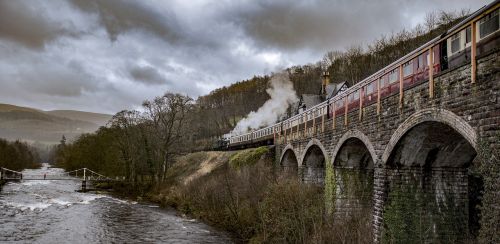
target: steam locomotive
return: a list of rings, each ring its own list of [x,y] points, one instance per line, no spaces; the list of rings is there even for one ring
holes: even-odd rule
[[[498,51],[500,45],[499,34],[499,13],[500,1],[496,0],[480,9],[453,27],[427,43],[358,83],[344,92],[281,122],[270,126],[243,134],[230,136],[226,134],[224,148],[233,149],[273,144],[277,137],[286,136],[297,136],[299,129],[311,124],[320,119],[328,119],[344,115],[375,103],[380,104],[381,100],[393,95],[400,94],[405,90],[426,82],[431,82],[435,76],[472,62],[472,72],[475,73],[475,60],[479,57]]]

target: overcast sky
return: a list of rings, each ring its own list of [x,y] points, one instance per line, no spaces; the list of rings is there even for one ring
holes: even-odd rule
[[[111,113],[140,106],[143,100],[152,98],[168,91],[182,93],[195,97],[209,93],[213,89],[257,75],[263,75],[291,65],[317,62],[328,50],[343,50],[355,44],[365,45],[383,34],[388,34],[422,23],[426,14],[432,11],[469,9],[473,11],[490,2],[489,0],[395,0],[391,1],[351,0],[258,1],[198,0],[105,0],[0,0],[0,102],[49,110],[54,109],[74,109],[88,111]]]

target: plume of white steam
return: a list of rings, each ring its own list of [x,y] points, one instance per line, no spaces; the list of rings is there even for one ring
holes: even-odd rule
[[[284,73],[274,74],[270,81],[270,87],[265,91],[270,95],[270,99],[265,102],[256,112],[254,111],[250,112],[247,116],[239,122],[231,133],[233,135],[242,134],[250,130],[268,126],[274,124],[282,114],[284,114],[290,105],[298,101],[298,98],[294,89],[293,84],[289,79],[288,74],[283,72]]]

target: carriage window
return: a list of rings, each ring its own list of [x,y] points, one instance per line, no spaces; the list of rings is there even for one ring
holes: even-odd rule
[[[355,100],[359,99],[359,90],[355,92],[354,93],[354,98]]]
[[[471,27],[467,27],[466,30],[466,41],[464,42],[469,43],[471,42]]]
[[[389,74],[389,81],[390,83],[394,83],[394,82],[398,81],[398,74],[400,73],[395,71],[397,70],[392,70]]]
[[[385,81],[384,77],[381,77],[379,80],[379,87],[382,88],[383,88],[387,85]]]
[[[497,10],[482,18],[479,22],[480,38],[483,38],[488,35],[498,30],[499,28],[499,10]]]
[[[424,61],[423,55],[425,54],[421,54],[418,58],[418,68],[421,68],[425,66]]]
[[[460,35],[462,34],[458,33],[454,35],[451,38],[451,52],[454,53],[459,51],[460,49]]]
[[[375,89],[375,82],[371,82],[370,84],[366,86],[366,95],[373,93]]]
[[[413,61],[410,61],[406,63],[403,66],[403,74],[405,78],[407,76],[413,74]]]

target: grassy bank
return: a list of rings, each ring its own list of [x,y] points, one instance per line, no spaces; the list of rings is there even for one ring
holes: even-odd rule
[[[178,161],[169,171],[168,181],[158,187],[144,186],[138,187],[126,184],[113,186],[114,191],[128,197],[132,196],[144,200],[150,200],[165,206],[172,206],[184,214],[194,217],[216,227],[233,233],[236,238],[244,242],[253,243],[368,243],[372,242],[370,229],[366,229],[363,221],[353,219],[334,222],[332,217],[326,214],[323,189],[319,187],[300,183],[295,175],[285,175],[273,166],[274,155],[265,147],[255,149],[251,149],[235,152],[198,152],[181,157]]]

